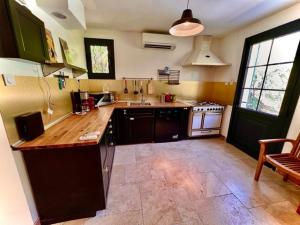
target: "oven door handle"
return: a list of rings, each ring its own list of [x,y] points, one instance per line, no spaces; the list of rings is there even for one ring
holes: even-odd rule
[[[222,112],[205,112],[204,114],[217,115],[222,114]]]

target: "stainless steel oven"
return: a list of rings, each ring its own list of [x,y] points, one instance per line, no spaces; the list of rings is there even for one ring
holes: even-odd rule
[[[206,103],[198,103],[193,106],[193,110],[191,114],[189,128],[189,136],[191,137],[200,136],[213,135],[220,134],[221,125],[224,108],[225,107],[214,103],[208,103],[204,102]]]

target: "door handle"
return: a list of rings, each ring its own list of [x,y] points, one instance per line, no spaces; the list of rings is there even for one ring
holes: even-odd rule
[[[136,119],[133,117],[128,118],[132,121]]]

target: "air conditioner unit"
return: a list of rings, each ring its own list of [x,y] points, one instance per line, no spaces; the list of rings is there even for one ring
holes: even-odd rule
[[[144,48],[161,49],[170,50],[174,50],[176,47],[176,42],[174,37],[170,35],[162,34],[147,33],[143,33],[142,36],[142,43]]]

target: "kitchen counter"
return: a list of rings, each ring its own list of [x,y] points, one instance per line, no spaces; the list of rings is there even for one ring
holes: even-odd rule
[[[106,128],[108,122],[113,113],[114,109],[146,108],[180,108],[189,107],[189,105],[181,102],[169,103],[151,102],[151,105],[137,105],[131,106],[126,103],[128,102],[120,102],[110,105],[104,106],[87,113],[87,114],[82,116],[73,114],[57,124],[46,130],[44,134],[33,140],[25,142],[19,145],[14,147],[14,150],[19,150],[23,151],[28,150],[34,150],[50,148],[74,147],[78,146],[82,146],[95,145],[99,143]],[[97,139],[93,140],[84,141],[80,141],[78,138],[88,132],[93,132],[98,130],[100,134]]]

